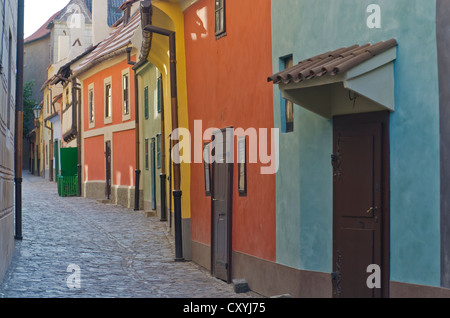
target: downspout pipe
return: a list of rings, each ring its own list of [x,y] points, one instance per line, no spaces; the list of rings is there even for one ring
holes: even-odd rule
[[[16,89],[16,108],[15,115],[16,119],[15,130],[15,179],[14,177],[15,185],[15,239],[19,240],[23,240],[22,231],[22,171],[23,149],[23,71],[24,49],[24,0],[18,0],[17,50],[17,66]]]
[[[81,165],[82,160],[81,125],[81,95],[81,88],[77,87],[78,83],[76,78],[72,78],[71,83],[72,105],[72,129],[76,130],[77,138],[77,196],[80,197],[82,196],[82,163]]]
[[[169,37],[170,70],[171,101],[171,105],[173,138],[173,148],[179,143],[177,132],[178,130],[178,103],[177,80],[177,73],[176,66],[177,62],[176,57],[176,36],[174,31],[161,28],[151,25],[146,25],[143,30]],[[182,236],[182,228],[181,199],[182,195],[181,186],[181,173],[179,155],[180,154],[174,153],[173,172],[173,178],[174,188],[173,193],[174,203],[175,249],[175,261],[183,261]]]
[[[135,90],[134,88],[135,110],[135,154],[136,158],[135,181],[134,208],[134,211],[140,211],[140,176],[141,172],[140,167],[140,135],[139,130],[140,128],[139,123],[140,119],[139,112],[139,94],[138,79],[137,70],[133,67],[134,75],[134,83]],[[133,66],[137,63],[131,60],[131,54],[132,48],[128,46],[126,50],[127,54],[127,64]]]

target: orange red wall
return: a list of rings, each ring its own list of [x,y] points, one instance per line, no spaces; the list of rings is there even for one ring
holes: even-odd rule
[[[103,135],[85,139],[85,148],[90,150],[84,152],[84,170],[85,168],[84,177],[85,181],[92,181],[105,180],[105,170],[104,139]]]
[[[226,2],[226,36],[216,39],[214,32],[214,1],[200,0],[185,11],[185,30],[189,123],[189,127],[194,127],[194,120],[202,120],[203,130],[210,127],[223,128],[230,127],[246,129],[250,127],[271,129],[274,125],[273,108],[273,87],[267,83],[267,78],[272,72],[271,23],[271,0],[243,0]],[[233,250],[256,256],[268,260],[275,261],[276,256],[275,215],[275,175],[261,175],[260,171],[261,163],[247,164],[247,197],[239,197],[237,185],[238,179],[236,162],[234,168],[232,217],[233,223]],[[204,189],[204,164],[191,163],[191,224],[192,240],[207,245],[211,245],[211,197],[206,197]]]
[[[135,130],[128,130],[114,133],[113,136],[112,159],[113,157],[113,184],[117,185],[134,186],[135,166]]]
[[[112,124],[107,124],[106,126],[123,123],[122,118],[122,71],[129,68],[130,94],[130,117],[129,121],[134,121],[135,117],[134,86],[134,76],[130,65],[128,65],[126,59],[121,62],[110,66],[94,74],[83,81],[83,99],[84,115],[83,119],[85,124],[84,127],[84,131],[90,130],[88,125],[89,121],[88,116],[88,87],[94,82],[94,93],[95,97],[94,101],[95,107],[95,128],[91,129],[96,129],[104,127],[104,116],[105,112],[104,105],[105,94],[104,87],[104,79],[112,76],[113,112]]]
[[[134,80],[134,74],[131,68],[125,59],[118,63],[107,65],[107,62],[102,63],[103,70],[100,70],[83,81],[83,106],[84,132],[95,133],[93,137],[85,137],[84,155],[85,157],[85,181],[101,180],[105,180],[105,136],[112,141],[112,183],[115,185],[129,186],[134,185],[134,172],[136,164],[135,157],[135,134],[134,125],[132,129],[124,129],[123,124],[134,123],[135,119]],[[122,112],[122,73],[125,69],[129,69],[130,113],[129,119],[123,121]],[[113,100],[112,123],[104,124],[105,108],[105,84],[104,80],[110,76],[112,80],[112,94]],[[88,92],[90,84],[94,84],[94,101],[95,127],[89,128],[88,107]]]

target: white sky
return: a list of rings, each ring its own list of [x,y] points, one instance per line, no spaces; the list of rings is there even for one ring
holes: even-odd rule
[[[24,38],[25,38],[34,33],[38,29],[54,14],[63,8],[68,4],[70,0],[24,0],[25,7],[24,26]]]

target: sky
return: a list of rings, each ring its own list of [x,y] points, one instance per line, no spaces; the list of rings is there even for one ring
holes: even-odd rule
[[[24,0],[25,7],[24,26],[24,36],[25,38],[32,34],[44,24],[52,15],[60,10],[66,6],[69,2],[69,0]]]

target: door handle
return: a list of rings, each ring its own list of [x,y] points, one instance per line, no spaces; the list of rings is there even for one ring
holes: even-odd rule
[[[214,198],[211,200],[215,201],[219,201],[220,200]]]
[[[376,207],[371,207],[365,212],[368,214],[377,210],[378,210],[378,207],[374,206]]]

